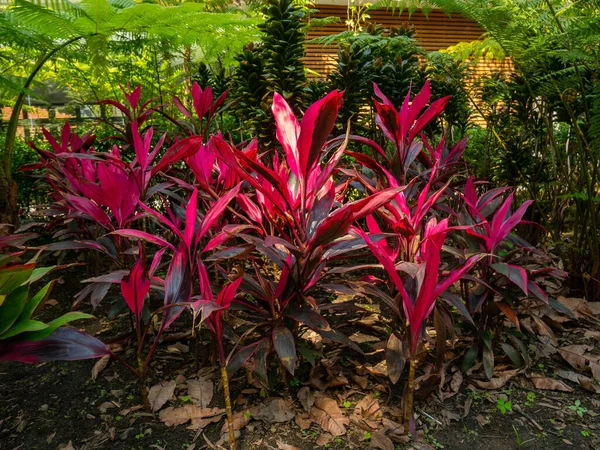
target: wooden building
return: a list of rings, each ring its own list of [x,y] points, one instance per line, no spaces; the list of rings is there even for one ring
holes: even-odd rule
[[[428,51],[437,51],[462,42],[470,42],[482,38],[483,31],[475,22],[462,16],[457,13],[450,15],[439,9],[432,9],[425,12],[421,9],[411,12],[405,10],[400,13],[397,9],[394,13],[391,9],[380,8],[368,11],[369,17],[368,22],[381,25],[386,28],[408,25],[414,29],[418,41],[423,48]],[[320,18],[335,16],[340,17],[340,22],[323,27],[310,29],[308,40],[318,37],[340,33],[347,30],[346,20],[348,4],[347,0],[322,0],[313,7],[320,11],[311,17]],[[335,65],[337,54],[337,47],[333,45],[326,46],[309,42],[306,47],[305,66],[322,77],[326,77],[332,70]],[[510,69],[510,64],[506,61],[493,61],[481,59],[475,69],[475,74],[499,70]]]

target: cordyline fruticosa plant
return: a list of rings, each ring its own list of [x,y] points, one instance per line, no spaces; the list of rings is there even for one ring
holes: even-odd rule
[[[500,205],[491,203],[506,189],[489,191],[479,200],[471,179],[465,184],[464,193],[458,193],[463,207],[458,214],[451,207],[455,203],[457,182],[451,189],[451,182],[466,143],[462,141],[448,150],[443,135],[438,145],[432,147],[422,132],[443,110],[448,98],[437,100],[424,110],[431,97],[428,82],[410,103],[410,93],[398,112],[376,85],[375,94],[382,102],[376,102],[376,121],[390,143],[391,156],[375,143],[362,139],[356,140],[373,148],[383,163],[365,155],[350,153],[376,175],[375,180],[357,171],[355,178],[363,183],[367,190],[374,191],[380,186],[395,186],[406,183],[404,190],[375,214],[367,217],[366,224],[370,234],[356,228],[388,275],[387,281],[371,277],[351,284],[357,291],[379,297],[395,314],[399,328],[392,333],[388,341],[386,356],[390,377],[395,383],[402,373],[406,357],[410,360],[405,406],[405,420],[411,424],[416,355],[426,319],[435,310],[437,297],[443,297],[472,323],[470,311],[475,295],[465,295],[462,299],[447,290],[457,281],[463,279],[462,286],[467,286],[466,280],[481,282],[477,286],[487,287],[491,305],[497,305],[512,321],[516,314],[502,303],[493,301],[494,293],[500,292],[500,286],[512,283],[520,287],[526,296],[532,294],[547,303],[547,295],[521,267],[506,262],[494,253],[521,219],[530,201],[511,213],[512,194]],[[448,270],[442,270],[442,256],[449,232],[468,238],[455,242],[470,243],[452,251],[459,261],[446,262]],[[446,329],[452,321],[447,308],[437,308],[438,319],[439,352],[444,353]],[[538,269],[533,276],[561,275],[554,269]],[[485,277],[477,278],[467,275],[476,266]],[[493,368],[493,355],[485,365],[488,378]],[[472,242],[468,237],[476,237],[484,241],[481,245]],[[458,225],[451,226],[448,220],[458,216]],[[487,278],[496,283],[497,290],[486,283]],[[487,297],[481,294],[478,298],[482,303]],[[489,353],[493,346],[488,342]]]
[[[283,367],[293,374],[297,363],[296,339],[299,325],[305,326],[326,337],[358,348],[342,334],[331,329],[327,321],[320,315],[318,302],[309,294],[319,281],[331,257],[339,257],[356,247],[356,242],[344,239],[353,223],[390,201],[402,188],[384,189],[357,201],[343,204],[346,182],[336,182],[334,176],[347,143],[329,139],[335,123],[341,103],[341,92],[334,91],[309,107],[299,123],[289,105],[279,94],[275,94],[272,108],[276,124],[277,138],[282,146],[284,159],[275,154],[269,163],[249,157],[226,142],[219,135],[212,138],[220,152],[219,157],[238,173],[239,177],[255,189],[238,196],[238,204],[254,224],[230,233],[239,241],[235,245],[221,251],[233,254],[244,252],[248,246],[259,253],[251,259],[252,270],[245,273],[241,288],[252,296],[244,300],[234,301],[235,307],[243,309],[256,316],[255,332],[260,338],[255,342],[242,348],[231,361],[230,372],[234,371],[256,352],[255,367],[259,379],[266,384],[267,355],[274,349]],[[270,279],[265,261],[275,264],[276,279]],[[240,247],[239,240],[247,243]]]
[[[515,366],[522,367],[527,360],[526,348],[519,338],[521,325],[516,310],[527,298],[547,304],[571,314],[564,306],[548,295],[540,285],[540,281],[550,278],[560,280],[566,278],[566,273],[556,268],[543,266],[549,258],[514,234],[515,227],[520,223],[531,201],[526,201],[512,213],[513,194],[503,197],[508,188],[494,188],[478,196],[473,178],[469,178],[465,185],[462,206],[457,215],[458,221],[466,227],[453,237],[459,247],[451,250],[460,254],[481,252],[484,256],[478,262],[471,276],[460,282],[465,306],[461,311],[469,323],[476,323],[480,333],[480,342],[476,342],[466,354],[463,363],[463,370],[467,370],[474,362],[481,348],[484,371],[487,378],[491,378],[494,359],[491,337],[503,335],[507,341],[500,343],[504,352]],[[500,313],[513,322],[516,328],[500,334],[502,322]],[[531,313],[539,327],[546,328],[542,321]],[[456,299],[453,293],[447,293],[448,298],[456,305]]]
[[[331,327],[323,312],[348,306],[328,304],[315,293],[326,277],[361,270],[361,276],[347,282],[355,292],[383,300],[396,319],[385,357],[393,383],[400,379],[406,358],[410,361],[405,403],[406,421],[412,423],[412,398],[417,357],[428,317],[434,312],[446,326],[453,324],[450,309],[436,300],[443,297],[471,322],[474,309],[467,290],[477,293],[480,285],[489,291],[479,303],[493,303],[502,286],[513,284],[526,294],[546,298],[534,278],[558,274],[549,269],[528,267],[524,273],[500,249],[507,243],[527,204],[510,214],[511,196],[502,202],[498,190],[478,197],[471,181],[464,186],[457,175],[466,140],[448,149],[443,136],[432,146],[422,133],[443,111],[447,98],[430,103],[429,83],[413,98],[409,94],[398,111],[376,86],[376,121],[389,143],[383,147],[357,135],[331,136],[343,98],[336,90],[307,108],[300,121],[280,94],[275,94],[272,109],[281,151],[262,155],[255,141],[235,145],[219,133],[208,136],[210,120],[226,97],[213,101],[212,92],[193,86],[191,108],[186,108],[178,98],[174,101],[188,121],[174,121],[187,137],[163,136],[155,145],[152,127],[140,132],[139,117],[147,118],[135,90],[127,95],[129,122],[119,139],[125,144],[106,153],[95,152],[91,135],[78,138],[65,127],[60,143],[48,135],[53,152],[40,149],[49,184],[54,187],[56,221],[77,223],[69,232],[57,231],[56,239],[70,233],[71,241],[50,244],[49,249],[90,248],[103,251],[114,263],[110,273],[89,280],[93,301],[103,297],[111,284],[118,284],[132,319],[132,336],[137,343],[137,368],[127,365],[139,377],[144,405],[148,364],[165,331],[187,307],[194,313],[194,327],[205,321],[210,327],[225,389],[231,448],[234,444],[228,377],[248,361],[259,379],[268,388],[268,355],[277,355],[281,375],[296,371],[298,338],[306,328],[361,351],[350,339]],[[224,311],[244,315],[246,325],[233,330]],[[369,250],[379,264],[354,264],[351,259]],[[347,192],[350,185],[363,187],[362,199],[349,202]],[[374,156],[347,149],[350,141],[374,149]],[[160,307],[151,306],[151,295],[154,289],[165,296]],[[363,168],[341,164],[344,154],[354,157]],[[451,289],[459,279],[467,289]],[[159,158],[165,141],[174,142]],[[164,277],[161,259],[169,259]],[[161,318],[157,327],[150,318]]]

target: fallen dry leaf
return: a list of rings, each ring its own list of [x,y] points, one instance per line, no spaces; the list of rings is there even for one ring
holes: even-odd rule
[[[557,300],[564,305],[574,313],[576,317],[580,319],[593,314],[592,310],[588,306],[589,304],[587,300],[583,298],[569,298],[562,296],[558,296]]]
[[[97,408],[100,410],[104,410],[104,411],[109,409],[116,408],[116,405],[112,402],[108,401],[103,403]]]
[[[371,395],[367,395],[357,403],[351,418],[355,423],[363,423],[373,430],[377,429],[382,413],[378,400]]]
[[[352,378],[353,381],[362,389],[366,389],[368,385],[369,382],[367,377],[365,377],[357,375],[353,375]]]
[[[580,383],[581,387],[588,391],[596,394],[600,394],[600,385],[599,385],[595,382],[589,378],[583,375],[580,375],[579,382]]]
[[[298,391],[297,396],[301,404],[306,411],[310,413],[315,401],[316,395],[308,386],[304,386]]]
[[[374,336],[364,334],[360,332],[356,332],[350,336],[349,335],[349,339],[358,344],[368,343],[373,342],[378,342],[381,340],[380,339]]]
[[[282,443],[284,442],[278,441],[277,442],[277,446],[278,450],[300,450],[299,448],[293,445]]]
[[[472,383],[477,387],[481,389],[492,390],[501,388],[512,378],[518,373],[518,370],[507,370],[509,371],[500,372],[494,377],[489,381],[472,380]]]
[[[58,446],[58,450],[76,450],[73,445],[71,440],[70,442],[69,440],[68,444],[63,444]]]
[[[382,420],[383,429],[382,431],[386,434],[392,436],[403,436],[405,433],[405,429],[403,425],[399,423],[384,417]]]
[[[174,391],[176,387],[176,382],[173,380],[169,381],[164,381],[160,383],[153,386],[150,390],[148,396],[151,407],[153,412],[160,410],[173,395]]]
[[[178,408],[170,407],[166,408],[159,413],[160,420],[168,426],[182,425],[190,421],[192,424],[190,429],[201,429],[209,423],[215,422],[220,420],[225,411],[224,409],[216,408],[203,408],[193,405],[186,405]]]
[[[314,421],[320,425],[324,430],[330,433],[334,436],[340,436],[346,433],[346,426],[349,425],[349,419],[342,413],[335,400],[329,397],[319,394],[316,398],[311,411],[311,415]]]
[[[283,423],[288,422],[295,417],[295,412],[290,407],[289,403],[281,398],[274,398],[269,400],[264,404],[259,407],[253,408],[252,415],[253,419],[262,420],[269,424],[278,423]]]
[[[170,344],[167,348],[168,353],[178,354],[185,354],[189,352],[189,346],[179,342],[176,343],[171,345]]]
[[[486,418],[482,415],[480,414],[475,417],[476,421],[480,424],[478,425],[482,426],[482,427],[489,424],[490,422],[490,420]]]
[[[372,375],[387,378],[388,376],[388,372],[387,363],[386,361],[382,361],[375,365],[376,366],[365,365],[365,367]]]
[[[454,393],[458,392],[462,384],[463,380],[462,372],[458,369],[453,375],[450,384],[450,388],[453,393]]]
[[[323,433],[317,438],[316,442],[315,442],[317,446],[323,446],[328,445],[332,438],[332,435],[328,433]]]
[[[530,379],[536,389],[545,390],[551,390],[567,392],[573,392],[573,389],[561,381],[555,379],[542,376],[537,374],[532,373],[526,375],[528,379]]]
[[[571,345],[559,348],[559,352],[564,359],[574,368],[579,371],[585,373],[591,373],[593,377],[596,381],[600,381],[600,360],[596,357],[584,354],[593,348],[592,346],[584,345]]]
[[[598,316],[600,316],[600,302],[589,302],[588,305],[587,305],[593,315]]]
[[[234,414],[233,415],[233,427],[234,431],[238,431],[245,427],[252,419],[251,411],[247,409]],[[228,433],[228,424],[226,420],[221,429],[221,434],[224,435]]]
[[[373,448],[383,450],[394,450],[395,446],[390,438],[384,434],[380,432],[375,432],[371,434],[371,439],[370,448]]]
[[[194,380],[187,380],[187,387],[189,396],[195,401],[197,405],[203,408],[208,407],[213,398],[214,390],[214,385],[212,381],[202,378]]]
[[[296,415],[295,420],[296,425],[303,430],[309,429],[312,422],[308,414],[304,413],[305,414],[300,414]]]
[[[99,374],[106,368],[108,364],[110,359],[110,355],[106,355],[106,356],[101,357],[94,365],[92,369],[91,376],[92,380],[96,380]]]

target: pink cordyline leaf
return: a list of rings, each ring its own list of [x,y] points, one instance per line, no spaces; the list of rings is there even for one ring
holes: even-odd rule
[[[187,205],[186,210],[186,222],[183,236],[183,240],[188,249],[191,247],[192,242],[195,230],[196,221],[197,215],[197,203],[198,191],[194,188],[192,195]]]
[[[169,148],[161,159],[151,170],[151,175],[154,176],[154,175],[168,166],[176,162],[194,155],[199,149],[202,143],[203,137],[201,136],[190,136],[177,142]]]
[[[148,166],[151,143],[152,138],[153,134],[153,129],[150,127],[144,136],[143,141],[140,135],[138,125],[136,121],[133,121],[131,125],[131,129],[134,149],[138,163],[140,166],[143,172],[145,172]]]
[[[451,271],[447,277],[440,281],[439,276],[439,269],[441,261],[441,253],[448,229],[448,218],[438,223],[436,219],[432,217],[426,224],[418,258],[419,267],[416,273],[418,291],[414,300],[410,297],[398,272],[395,259],[379,245],[375,244],[365,232],[357,228],[356,230],[362,237],[374,255],[383,266],[392,282],[401,296],[404,311],[410,325],[411,349],[413,355],[416,350],[424,322],[431,313],[438,297],[447,289],[466,274],[479,259],[479,255],[470,258],[466,263]]]
[[[161,224],[167,227],[178,237],[183,240],[183,235],[177,226],[170,220],[160,213],[146,206],[143,202],[139,201],[138,204],[142,209],[152,217],[153,217]]]
[[[185,243],[181,243],[174,254],[165,279],[165,305],[170,305],[189,302],[192,294],[192,277],[188,249],[185,245]],[[161,328],[163,330],[169,327],[171,323],[183,312],[183,307],[171,307],[165,311]]]
[[[328,94],[322,99],[312,104],[306,111],[302,120],[300,134],[298,140],[298,147],[301,169],[304,174],[304,180],[308,179],[310,173],[316,164],[318,164],[321,154],[322,148],[332,131],[338,116],[338,112],[343,102],[343,93],[339,91],[335,90]]]
[[[509,264],[501,263],[494,264],[489,265],[499,273],[506,276],[509,280],[519,287],[527,296],[528,292],[528,276],[526,270],[519,266]]]
[[[422,143],[413,143],[414,139],[421,133],[423,129],[443,111],[450,97],[445,97],[435,101],[421,114],[431,96],[429,79],[410,103],[410,90],[405,98],[399,112],[396,110],[390,101],[374,83],[374,93],[382,102],[375,101],[376,115],[376,122],[387,138],[396,144],[397,151],[392,161],[392,173],[398,177],[404,173],[412,162],[422,151]]]
[[[236,200],[240,207],[251,220],[257,223],[262,223],[262,214],[259,207],[252,201],[249,197],[242,193],[236,195]]]
[[[212,176],[215,160],[215,155],[212,146],[200,144],[198,152],[192,156],[185,159],[186,162],[194,174],[196,179],[202,188],[206,191],[212,184]]]
[[[186,117],[190,119],[192,118],[192,116],[189,110],[181,103],[180,99],[176,96],[172,96],[172,98],[176,106],[182,114]]]
[[[140,257],[127,276],[123,278],[120,284],[122,296],[138,322],[141,320],[141,314],[145,298],[149,291],[151,282],[143,265],[142,256]]]
[[[240,183],[225,194],[220,197],[206,213],[200,225],[197,237],[198,242],[218,220],[223,213],[223,212],[227,207],[230,201],[238,194],[242,184]]]
[[[168,248],[174,251],[175,247],[167,241],[160,237],[140,230],[132,229],[123,229],[117,230],[110,234],[114,234],[130,238],[134,238],[141,239],[154,244],[164,247]]]
[[[79,360],[96,358],[113,355],[108,346],[96,338],[85,333],[69,328],[58,328],[48,337],[39,341],[10,343],[0,342],[0,361],[16,361],[31,364],[35,364],[48,361],[67,360]]]
[[[128,92],[122,87],[124,86],[120,86],[120,88],[123,92],[127,101],[132,109],[136,109],[139,103],[139,102],[141,95],[141,85],[138,84],[138,86],[130,92]],[[128,89],[131,89],[129,85],[128,84]]]
[[[491,253],[495,248],[496,246],[506,238],[513,228],[521,222],[522,218],[530,204],[532,204],[533,200],[528,200],[521,205],[514,214],[510,215],[510,208],[514,194],[511,193],[495,214],[491,224],[492,232],[489,242]]]
[[[132,215],[136,208],[140,195],[139,187],[134,178],[112,164],[106,163],[98,163],[97,170],[101,195],[98,202],[108,207],[113,214],[119,227]]]
[[[219,294],[215,302],[221,309],[214,311],[208,316],[206,320],[218,343],[219,356],[223,364],[225,361],[225,355],[223,345],[223,328],[222,317],[225,310],[230,306],[241,283],[244,278],[240,277],[226,286],[225,286]]]
[[[272,111],[275,118],[276,126],[276,136],[283,148],[288,166],[294,175],[301,180],[302,174],[300,167],[300,158],[298,150],[298,140],[300,133],[300,126],[290,106],[279,93],[275,93],[273,100]]]
[[[192,94],[193,106],[199,120],[202,120],[208,111],[213,100],[213,93],[211,87],[206,87],[203,91],[200,87],[197,82],[194,82],[192,87],[191,94]]]
[[[225,90],[215,101],[210,107],[208,114],[209,118],[213,116],[226,100],[229,94],[229,90]]]
[[[91,219],[96,221],[107,229],[111,229],[112,227],[110,219],[104,210],[99,206],[97,204],[86,198],[75,196],[67,193],[67,199],[72,206],[78,211],[90,217]]]
[[[314,103],[307,109],[300,124],[296,119],[290,107],[280,95],[275,95],[272,109],[275,116],[277,128],[277,137],[283,147],[290,170],[294,173],[301,183],[306,183],[314,167],[318,164],[322,149],[332,131],[338,115],[338,111],[343,101],[343,94],[336,90],[329,93],[325,97]]]

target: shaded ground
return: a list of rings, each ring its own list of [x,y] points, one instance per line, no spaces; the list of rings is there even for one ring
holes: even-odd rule
[[[498,358],[492,385],[484,380],[477,369],[463,376],[457,369],[458,359],[450,354],[441,378],[434,369],[433,357],[426,357],[419,369],[419,393],[429,395],[416,403],[418,435],[412,440],[393,426],[400,426],[403,379],[390,390],[379,362],[382,358],[381,340],[369,314],[377,314],[377,308],[370,308],[370,313],[341,329],[362,345],[367,359],[327,343],[321,350],[321,363],[312,371],[306,361],[296,377],[279,384],[274,370],[274,388],[269,394],[257,384],[248,384],[244,370],[239,371],[232,381],[232,395],[239,421],[243,422],[239,449],[312,449],[318,447],[334,449],[367,448],[468,449],[600,449],[600,395],[591,393],[600,386],[593,378],[599,346],[598,318],[587,309],[578,323],[552,314],[543,316],[546,324],[557,333],[527,342],[533,358],[527,370],[517,372]],[[156,414],[144,413],[139,407],[138,385],[130,373],[114,360],[93,380],[91,375],[96,361],[42,364],[34,366],[0,363],[0,450],[73,449],[79,450],[188,449],[217,448],[224,420],[220,415],[200,431],[188,430],[189,423],[169,427],[162,422],[167,409],[199,405],[188,384],[203,378],[211,382],[209,407],[223,408],[222,389],[215,374],[203,370],[199,378],[194,368],[193,342],[185,338],[160,345],[149,386],[165,380],[175,380],[173,394]],[[345,432],[336,438],[327,433],[315,417],[315,409],[308,415],[305,394],[315,395],[322,389],[342,415],[326,425],[331,432],[340,423]],[[63,298],[45,313],[54,317],[68,307],[72,287],[64,284],[57,288]],[[571,345],[571,350],[587,355],[578,371],[556,350]],[[82,324],[92,333],[106,335],[108,321],[99,319]],[[117,334],[127,329],[127,317],[123,315],[113,320],[110,333]],[[266,395],[277,395],[285,401],[281,404]],[[176,332],[186,332],[184,322]],[[105,311],[97,311],[97,317],[105,317]],[[579,378],[583,373],[592,384]],[[120,354],[127,357],[127,346]],[[545,388],[536,390],[533,383]]]

